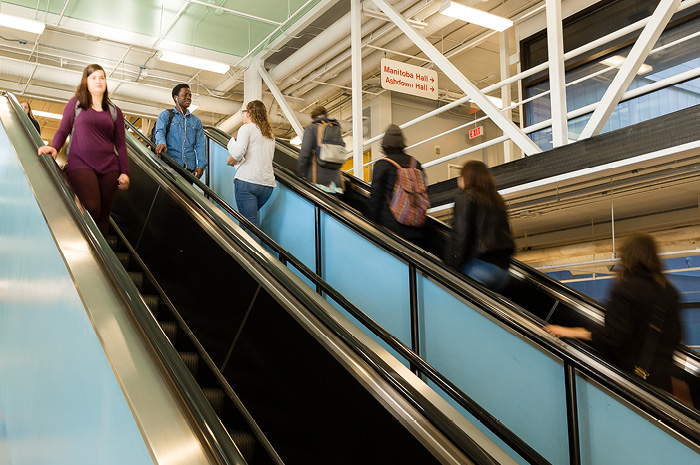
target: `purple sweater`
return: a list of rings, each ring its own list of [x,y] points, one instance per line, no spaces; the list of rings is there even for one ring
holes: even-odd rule
[[[113,123],[110,111],[97,111],[92,108],[81,110],[75,123],[75,127],[68,160],[67,170],[86,169],[91,169],[98,173],[102,174],[112,171],[118,171],[124,174],[129,174],[125,137],[125,130],[122,111],[117,107],[117,120]],[[66,105],[63,111],[63,117],[58,129],[53,138],[52,145],[58,152],[61,148],[70,134],[73,124],[77,98],[73,97]],[[114,148],[116,146],[119,156],[115,155]]]

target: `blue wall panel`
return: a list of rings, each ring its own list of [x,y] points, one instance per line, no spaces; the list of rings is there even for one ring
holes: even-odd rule
[[[322,217],[322,258],[323,278],[332,286],[389,332],[411,348],[410,325],[410,311],[408,265],[373,244],[324,213]]]
[[[0,129],[0,443],[3,449],[0,453],[1,463],[66,465],[85,464],[153,464],[152,460],[62,258],[55,244],[4,131]]]
[[[568,463],[568,440],[567,433],[564,372],[561,364],[484,316],[427,278],[419,276],[419,293],[422,349],[421,354],[427,361],[474,400],[552,463]]]
[[[230,204],[235,207],[235,202],[233,186],[233,178],[235,174],[235,169],[225,164],[229,154],[227,149],[214,142],[208,138],[207,143],[209,147],[209,158],[210,188]]]
[[[278,183],[274,190],[272,195],[260,213],[260,224],[262,229],[275,241],[286,250],[290,252],[310,269],[315,270],[315,247],[314,206]]]
[[[579,405],[579,420],[582,464],[607,465],[632,464],[638,465],[675,464],[695,464],[700,463],[698,454],[661,430],[658,426],[635,412],[582,377],[577,376],[577,393]],[[621,436],[635,440],[620,440]]]

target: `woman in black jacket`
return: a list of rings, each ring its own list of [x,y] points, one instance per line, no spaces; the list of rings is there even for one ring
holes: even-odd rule
[[[508,221],[505,203],[497,191],[494,180],[485,164],[477,161],[469,161],[463,167],[457,182],[461,190],[455,201],[453,227],[445,261],[448,265],[461,271],[468,276],[497,292],[504,290],[509,281],[508,268],[514,245]]]
[[[620,250],[622,268],[618,275],[618,281],[612,292],[611,298],[606,307],[605,326],[592,331],[582,328],[573,328],[550,325],[544,327],[545,331],[556,337],[568,337],[592,341],[592,345],[605,354],[611,361],[622,369],[634,373],[661,388],[670,392],[674,350],[681,340],[681,328],[679,316],[679,295],[663,275],[654,239],[645,233],[630,237]]]

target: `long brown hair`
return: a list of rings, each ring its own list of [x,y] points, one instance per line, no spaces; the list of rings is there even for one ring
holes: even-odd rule
[[[263,136],[270,139],[274,139],[274,135],[269,121],[266,108],[263,102],[259,100],[253,100],[246,105],[246,109],[252,121],[260,130]]]
[[[93,73],[100,70],[104,72],[104,69],[98,64],[90,64],[84,69],[82,77],[75,94],[79,102],[79,106],[83,109],[89,109],[92,105],[92,97],[87,86],[87,78]],[[105,111],[109,110],[109,104],[111,104],[107,87],[105,82],[105,90],[102,101],[102,109]]]
[[[504,211],[506,211],[506,207],[505,203],[500,195],[497,191],[495,181],[488,168],[484,163],[477,161],[469,161],[463,166],[460,174],[463,184],[463,188],[466,192],[470,190],[476,195],[478,200],[483,204],[494,204]]]
[[[630,274],[644,274],[650,276],[660,285],[664,288],[668,283],[662,272],[662,266],[658,255],[656,243],[652,236],[645,234],[635,234],[627,239],[620,249],[621,261],[621,270],[618,276],[619,281],[625,280]]]
[[[24,103],[25,104],[27,105],[28,110],[27,114],[31,119],[35,119],[35,118],[32,111],[30,103],[27,101],[22,101],[21,100],[20,105]]]

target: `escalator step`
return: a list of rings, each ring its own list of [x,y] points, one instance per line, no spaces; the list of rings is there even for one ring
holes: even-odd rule
[[[225,397],[225,394],[223,390],[215,388],[202,388],[203,392],[205,396],[209,402],[219,418],[221,418],[223,413],[223,409]]]
[[[154,295],[143,295],[143,299],[146,304],[154,316],[157,316],[158,312],[160,299],[156,296]]]
[[[129,253],[125,252],[116,252],[115,254],[124,268],[128,270],[130,260],[130,256]]]
[[[117,236],[110,235],[107,238],[108,245],[113,249],[111,250],[116,250],[118,246],[118,240]]]
[[[176,342],[177,336],[177,323],[170,321],[165,322],[160,322],[160,325],[163,331],[173,345],[174,347]]]
[[[138,290],[141,291],[143,290],[143,284],[144,280],[143,273],[140,272],[136,272],[128,271],[128,274],[130,278],[134,283]]]
[[[231,438],[245,459],[247,463],[251,464],[254,463],[254,452],[256,443],[256,439],[252,434],[242,431],[230,429],[226,428]]]
[[[195,378],[196,378],[198,370],[199,360],[200,359],[198,354],[193,352],[179,352],[179,353],[185,364]]]

